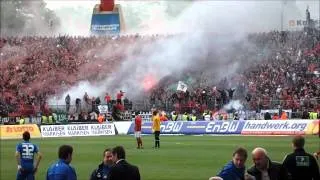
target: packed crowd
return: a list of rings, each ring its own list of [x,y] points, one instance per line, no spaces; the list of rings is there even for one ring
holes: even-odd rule
[[[320,80],[319,76],[320,64],[320,39],[319,35],[313,34],[308,34],[302,31],[297,32],[288,32],[284,33],[278,32],[273,32],[248,35],[248,40],[257,46],[255,54],[257,54],[257,61],[250,64],[250,66],[242,72],[231,77],[223,79],[217,84],[205,84],[201,86],[193,84],[188,84],[188,90],[184,92],[182,91],[171,91],[166,87],[161,86],[153,90],[150,98],[151,103],[164,106],[168,102],[173,104],[176,111],[189,112],[193,110],[202,111],[206,109],[211,109],[218,110],[229,102],[234,99],[240,99],[246,110],[276,109],[280,107],[284,109],[291,109],[295,112],[300,111],[311,111],[320,112],[320,89],[319,84]],[[201,76],[193,82],[200,82],[202,78],[210,79],[210,77],[205,77]]]
[[[110,37],[80,37],[60,36],[58,37],[6,37],[0,38],[1,60],[1,66],[0,87],[2,90],[2,94],[0,98],[1,114],[5,114],[9,112],[15,112],[18,108],[19,111],[27,114],[35,111],[48,112],[47,98],[51,95],[60,93],[82,80],[98,80],[104,77],[118,66],[125,57],[124,52],[129,45],[134,53],[139,53],[139,44],[146,44],[155,40],[154,36],[140,38],[136,36]]]
[[[132,109],[132,102],[126,97],[124,97],[124,92],[120,90],[113,99],[110,93],[106,93],[103,99],[99,97],[90,96],[86,91],[82,98],[78,97],[75,98],[70,96],[69,93],[65,98],[65,104],[62,111],[68,115],[70,120],[97,120],[101,123],[106,120],[110,120],[111,116],[115,120],[121,120],[121,112]],[[72,98],[75,100],[75,104],[73,107],[71,102]],[[57,109],[56,107],[52,109]]]
[[[190,111],[202,112],[207,109],[218,110],[233,99],[241,99],[245,109],[256,110],[277,108],[292,109],[296,111],[320,111],[320,102],[319,72],[320,65],[320,38],[318,34],[309,34],[303,31],[296,32],[276,32],[249,34],[246,40],[257,46],[250,51],[258,57],[256,62],[248,64],[247,68],[233,76],[225,78],[216,84],[205,83],[199,84],[188,84],[187,92],[170,90],[165,86],[159,86],[153,89],[150,94],[150,104],[159,107],[181,112]],[[1,73],[0,86],[2,93],[0,100],[1,114],[11,113],[19,109],[19,112],[49,112],[47,101],[48,97],[62,92],[82,80],[100,80],[116,69],[126,57],[125,52],[129,46],[133,54],[139,54],[142,46],[159,39],[171,38],[167,36],[150,36],[146,37],[138,36],[104,37],[76,37],[60,36],[58,37],[6,37],[0,39],[1,57]],[[193,82],[199,82],[212,77],[194,73]],[[247,58],[245,54],[238,58]]]

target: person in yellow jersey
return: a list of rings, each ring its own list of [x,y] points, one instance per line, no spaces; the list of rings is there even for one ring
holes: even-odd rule
[[[155,138],[155,144],[154,148],[160,148],[160,123],[161,123],[158,111],[154,110],[156,111],[153,111],[152,120],[153,121],[152,130],[154,132]]]

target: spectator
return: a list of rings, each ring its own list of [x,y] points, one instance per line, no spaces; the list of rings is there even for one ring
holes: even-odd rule
[[[219,82],[207,81],[212,78],[212,74],[204,72],[202,67],[196,72],[197,67],[185,70],[186,77],[188,84],[188,89],[187,93],[171,91],[170,87],[178,76],[166,77],[164,85],[161,81],[150,93],[150,104],[168,108],[182,114],[194,109],[198,115],[208,109],[221,108],[231,99],[240,99],[246,110],[274,109],[280,106],[284,109],[292,109],[298,112],[311,111],[315,108],[319,109],[320,87],[315,85],[320,81],[316,74],[319,68],[320,46],[318,33],[305,33],[304,31],[284,32],[273,31],[262,33],[251,33],[242,41],[236,42],[233,46],[238,47],[236,52],[229,52],[230,56],[236,54],[238,62],[249,65],[239,70],[236,75],[223,79]],[[142,47],[159,38],[172,38],[157,36],[157,39],[139,36],[133,40],[129,37],[122,37],[117,39],[89,37],[78,37],[61,36],[57,37],[0,37],[2,65],[0,69],[3,74],[0,78],[0,87],[4,92],[0,99],[0,113],[6,115],[17,110],[19,106],[23,107],[34,104],[33,111],[38,106],[45,110],[46,101],[50,96],[60,94],[66,87],[70,87],[82,80],[97,80],[104,79],[110,71],[126,59],[124,53],[129,43],[135,43]],[[96,55],[106,46],[120,46],[122,50],[109,52],[103,55]],[[85,115],[91,111],[87,106],[86,101],[83,100],[83,110]],[[214,52],[209,54],[208,59],[218,58]],[[250,42],[255,48],[248,49],[245,42]],[[213,45],[208,46],[209,50],[217,48]],[[29,49],[30,51],[19,51],[15,49]]]
[[[105,99],[105,103],[106,103],[108,107],[108,111],[111,111],[111,100],[112,100],[110,95],[107,93],[106,92]]]
[[[228,89],[228,91],[229,99],[232,100],[233,98],[233,96],[235,89],[230,89],[232,88]]]
[[[254,178],[255,176],[255,180],[263,180],[267,179],[274,180],[286,180],[288,179],[288,175],[286,169],[282,167],[282,164],[275,162],[271,161],[267,155],[267,151],[265,149],[258,147],[259,148],[255,148],[252,152],[252,157],[254,165],[254,166],[247,170],[248,174],[253,176]]]
[[[267,111],[264,115],[264,119],[267,120],[271,120],[272,119],[270,113]]]
[[[122,104],[122,98],[124,95],[124,91],[123,93],[121,89],[120,91],[117,95],[117,102],[118,104]]]
[[[316,180],[320,179],[319,167],[318,166],[316,159],[310,154],[305,152],[304,148],[305,142],[305,138],[302,136],[295,136],[292,141],[292,146],[294,150],[294,152],[286,156],[283,162],[283,166],[288,170],[289,174],[289,178],[292,180]]]
[[[238,113],[234,113],[234,117],[233,120],[239,120],[240,118],[239,119],[239,114]]]
[[[279,117],[277,113],[274,113],[273,117],[271,118],[274,120],[279,120]]]
[[[166,112],[161,112],[160,116],[160,120],[161,122],[166,121],[168,121],[168,119],[165,113]]]
[[[282,111],[281,116],[281,120],[287,120],[288,118],[287,113],[284,111]]]
[[[70,107],[70,103],[71,99],[69,94],[67,94],[67,96],[65,98],[66,108],[66,112],[69,113]]]
[[[110,169],[109,174],[107,180],[140,180],[140,173],[138,167],[135,166],[130,164],[126,161],[126,154],[124,149],[122,146],[118,146],[112,149],[113,162],[115,165]]]
[[[105,120],[105,118],[103,114],[99,114],[98,118],[97,119],[99,124],[102,124]]]
[[[234,151],[232,161],[231,161],[225,165],[221,171],[219,172],[217,176],[222,178],[224,180],[234,180],[238,179],[240,180],[244,179],[245,171],[245,163],[247,159],[247,153],[246,149],[239,147],[241,148],[238,148]]]
[[[76,113],[79,114],[80,114],[81,110],[81,99],[79,98],[77,98],[75,103],[76,105]]]
[[[108,103],[106,104],[111,103],[111,96],[107,93],[106,92],[105,99],[105,103]]]

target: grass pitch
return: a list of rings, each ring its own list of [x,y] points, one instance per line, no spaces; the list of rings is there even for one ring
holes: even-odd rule
[[[138,166],[143,180],[205,180],[212,176],[216,175],[225,163],[230,160],[233,150],[238,146],[244,146],[250,153],[254,147],[260,146],[266,148],[272,160],[282,161],[286,153],[292,152],[291,145],[291,137],[270,137],[236,136],[161,136],[161,149],[152,149],[153,143],[153,136],[143,136],[144,150],[136,149],[136,144],[133,136],[105,136],[103,137],[85,137],[63,138],[52,138],[32,139],[31,141],[39,146],[40,150],[44,155],[38,171],[36,175],[36,179],[45,179],[46,172],[49,165],[57,160],[57,151],[59,146],[63,144],[71,144],[74,148],[73,160],[71,164],[75,167],[77,174],[79,180],[87,180],[92,172],[102,160],[102,153],[105,148],[120,145],[125,147],[127,155],[127,160],[131,163]],[[21,140],[0,140],[1,163],[0,180],[11,180],[15,179],[17,166],[14,156],[15,146]],[[311,152],[319,151],[319,138],[316,136],[309,136],[306,140],[306,151]],[[250,154],[247,163],[247,167],[253,165]]]

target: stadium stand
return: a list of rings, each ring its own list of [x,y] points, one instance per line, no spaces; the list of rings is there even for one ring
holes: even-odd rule
[[[209,84],[203,83],[200,87],[190,84],[186,92],[173,91],[168,88],[169,84],[160,84],[151,91],[149,102],[131,102],[134,110],[148,110],[155,105],[168,112],[175,111],[179,113],[192,112],[201,115],[206,109],[215,112],[233,99],[240,99],[246,110],[256,111],[258,112],[264,109],[291,109],[293,113],[293,118],[301,118],[304,112],[315,112],[319,113],[320,109],[319,99],[320,95],[319,79],[320,65],[320,37],[316,33],[310,34],[303,31],[287,32],[271,31],[273,32],[249,34],[247,40],[257,46],[256,51],[257,59],[256,63],[251,63],[249,69],[242,72],[230,78],[226,78],[217,84]],[[4,37],[0,38],[1,58],[1,72],[4,72],[0,82],[0,87],[3,91],[0,100],[1,114],[6,115],[10,114],[25,115],[34,114],[38,112],[48,115],[52,104],[48,105],[47,100],[50,95],[58,94],[67,88],[82,80],[98,80],[108,76],[112,69],[116,69],[126,57],[122,51],[131,46],[137,47],[135,53],[139,54],[139,48],[151,42],[172,37],[170,36],[135,36],[103,37],[72,37],[68,36],[48,37]],[[270,54],[259,56],[261,49],[271,50]],[[113,47],[122,47],[121,49],[110,52]],[[106,49],[103,55],[97,53],[103,48]],[[241,57],[246,59],[246,53]],[[73,99],[82,97],[74,97],[70,94]],[[211,77],[200,77],[207,79]]]

